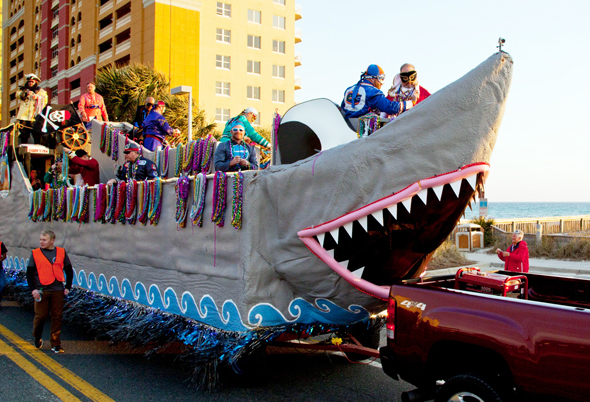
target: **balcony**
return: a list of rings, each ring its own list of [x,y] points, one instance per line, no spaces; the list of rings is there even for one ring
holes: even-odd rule
[[[71,47],[70,54],[73,55],[76,53],[76,46],[72,46],[74,47]]]
[[[300,90],[302,88],[301,85],[301,78],[297,76],[296,75],[294,82],[294,90]]]
[[[112,58],[113,54],[113,50],[111,49],[104,52],[99,55],[98,63],[101,63],[108,60]]]
[[[117,55],[131,48],[131,40],[129,39],[126,40],[116,45],[115,55]]]
[[[78,23],[77,29],[78,27],[78,30],[81,30],[82,26],[82,22],[80,20]]]
[[[13,99],[10,103],[10,107],[11,109],[16,106],[16,98],[14,101]]]
[[[113,0],[109,0],[109,1],[100,7],[99,15],[101,15],[106,12],[112,9],[114,5],[115,1]]]
[[[16,90],[17,84],[16,86],[16,82],[10,85],[10,90],[11,92],[15,90]]]
[[[302,9],[301,5],[297,4],[295,6],[295,19],[296,21],[302,19]]]
[[[11,67],[10,71],[10,75],[16,74],[17,69],[15,65],[14,67]]]
[[[17,54],[17,50],[16,49],[12,51],[11,50],[10,57],[11,59],[15,58]]]
[[[24,25],[23,27],[19,29],[18,34],[19,36],[24,34],[25,30],[25,29]]]
[[[17,33],[16,32],[10,36],[10,41],[12,42],[16,41],[17,37]]]
[[[302,42],[302,32],[300,28],[296,28],[295,31],[295,36],[294,34],[295,39],[295,43],[299,43]]]
[[[81,50],[81,44],[80,42],[77,46],[77,51],[80,52]]]
[[[39,38],[39,32],[35,33],[35,40],[38,40]]]
[[[59,45],[59,37],[54,38],[51,42],[51,46],[49,47],[53,48]]]
[[[19,53],[24,51],[25,47],[25,45],[23,44],[18,47],[18,51]]]
[[[59,6],[59,0],[53,0],[52,2],[51,9],[53,9]]]
[[[57,66],[59,61],[59,59],[57,56],[55,59],[54,57],[51,61],[50,67],[53,68]]]
[[[80,94],[81,90],[79,86],[78,88],[75,89],[70,91],[70,99],[73,98],[80,96],[81,92]]]
[[[128,14],[117,20],[116,21],[116,29],[118,29],[129,23],[131,20],[131,13]]]
[[[110,34],[113,32],[113,24],[110,25],[100,30],[99,35],[99,39],[101,39]]]
[[[74,25],[75,26],[71,26],[70,35],[73,36],[75,34],[76,26]]]
[[[22,70],[24,67],[24,61],[23,61],[19,63],[18,66],[18,70]]]
[[[53,19],[52,18],[51,27],[52,29],[59,25],[59,19],[58,17]]]
[[[299,52],[295,52],[295,67],[300,66],[301,66],[301,53]]]

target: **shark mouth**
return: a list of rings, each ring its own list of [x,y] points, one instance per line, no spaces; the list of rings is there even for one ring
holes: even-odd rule
[[[451,233],[464,211],[474,198],[478,187],[485,182],[490,167],[486,162],[465,166],[457,170],[419,181],[402,190],[328,222],[299,231],[298,236],[313,253],[344,279],[361,291],[377,298],[387,300],[390,286],[394,282],[403,278],[416,277],[424,272],[433,253]]]

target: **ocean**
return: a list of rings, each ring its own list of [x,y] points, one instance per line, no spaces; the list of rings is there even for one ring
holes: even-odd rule
[[[590,215],[590,202],[494,202],[488,199],[488,218],[500,219],[523,218],[567,216]],[[477,203],[472,204],[473,211],[467,208],[464,219],[468,220],[479,217],[479,199]]]

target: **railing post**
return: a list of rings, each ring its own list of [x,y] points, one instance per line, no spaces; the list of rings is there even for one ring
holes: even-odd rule
[[[514,221],[512,221],[511,226],[511,232],[513,233],[516,229],[516,222]]]
[[[560,219],[560,229],[559,233],[563,233],[564,229],[564,220],[562,219]]]
[[[537,223],[536,228],[536,240],[537,244],[540,244],[542,241],[543,226],[539,223]]]

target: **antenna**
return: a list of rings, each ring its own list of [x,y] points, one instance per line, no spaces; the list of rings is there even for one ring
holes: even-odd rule
[[[499,37],[498,42],[498,46],[495,46],[500,50],[498,51],[503,52],[502,47],[505,43],[505,39],[501,37]]]

